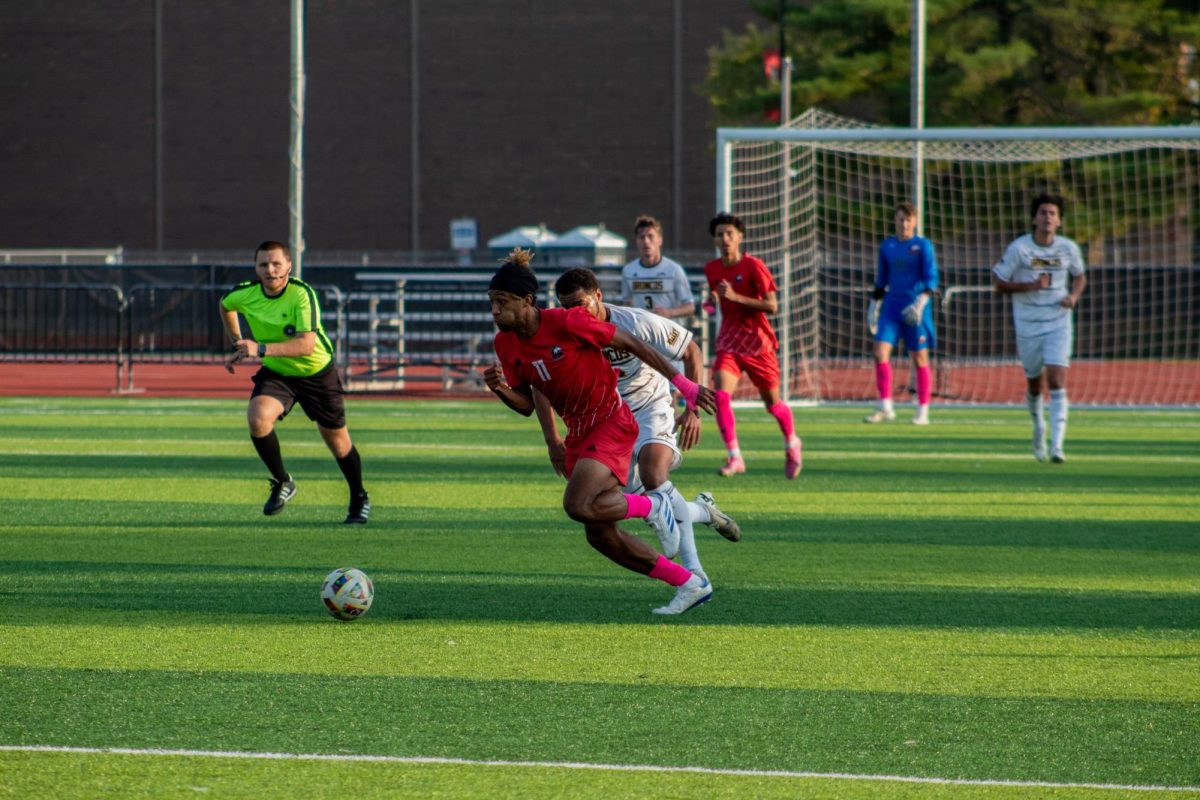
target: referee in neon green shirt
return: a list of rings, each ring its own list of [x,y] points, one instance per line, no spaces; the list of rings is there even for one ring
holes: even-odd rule
[[[316,426],[348,482],[350,499],[346,523],[367,523],[371,503],[362,483],[360,458],[346,427],[343,386],[333,361],[333,348],[323,328],[317,294],[311,286],[290,276],[292,265],[289,246],[276,241],[260,243],[254,256],[257,280],[241,282],[221,298],[221,315],[225,329],[234,349],[225,359],[225,368],[232,374],[236,363],[253,358],[261,359],[262,365],[254,376],[247,416],[252,443],[271,475],[271,493],[262,510],[267,515],[278,514],[297,491],[295,482],[284,466],[274,426],[297,402]],[[238,317],[239,312],[249,324],[252,338],[243,338]]]

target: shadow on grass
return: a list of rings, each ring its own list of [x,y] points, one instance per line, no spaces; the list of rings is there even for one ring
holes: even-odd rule
[[[934,492],[936,497],[961,492],[1014,493],[1037,500],[1038,494],[1060,492],[1102,492],[1115,496],[1144,493],[1200,496],[1200,467],[1139,462],[1135,467],[1118,461],[1081,461],[1058,466],[980,456],[976,459],[948,459],[923,453],[948,452],[923,442],[921,447],[904,448],[905,458],[871,458],[871,452],[887,452],[887,448],[862,453],[862,457],[822,459],[819,450],[806,457],[804,474],[794,485],[782,482],[783,455],[747,454],[748,474],[719,485],[726,492],[748,489],[777,491],[790,485],[798,492]],[[233,488],[241,481],[266,483],[265,471],[247,446],[245,454],[169,454],[126,456],[102,454],[6,454],[0,466],[0,478],[68,480],[106,478],[117,483],[139,479],[220,480]],[[482,497],[515,484],[558,485],[545,457],[537,448],[531,453],[459,453],[443,460],[424,453],[382,456],[364,452],[364,476],[368,485],[437,483],[472,486],[469,491]],[[341,478],[330,454],[320,450],[290,451],[284,446],[285,462],[297,481]],[[690,453],[674,476],[678,485],[715,488],[721,453],[707,449]],[[1005,453],[993,442],[983,447],[982,453]],[[1196,456],[1195,445],[1183,444],[1189,455]]]
[[[921,455],[932,453],[977,454],[981,459],[993,454],[1028,456],[1030,467],[1036,466],[1029,451],[1030,443],[1027,428],[1021,428],[1019,434],[1010,429],[997,428],[994,436],[970,435],[954,435],[953,430],[939,435],[935,432],[936,426],[929,428],[898,426],[890,433],[875,428],[876,433],[854,433],[851,439],[833,439],[819,434],[804,437],[806,448],[811,444],[814,450],[832,450],[869,456],[876,453]],[[1199,435],[1170,438],[1151,439],[1103,437],[1071,432],[1066,439],[1066,453],[1083,456],[1119,459],[1123,456],[1136,456],[1142,458],[1196,458]],[[761,444],[772,449],[776,447],[774,440],[764,443],[752,438],[750,446]],[[798,433],[804,435],[798,422]]]
[[[500,491],[480,492],[473,518],[465,519],[462,507],[389,507],[389,491],[372,491],[373,509],[370,526],[349,531],[340,523],[344,517],[343,486],[333,491],[332,501],[316,502],[302,487],[300,495],[280,516],[264,517],[258,500],[232,502],[215,496],[210,502],[115,500],[61,500],[47,506],[20,500],[0,500],[0,528],[9,527],[0,543],[0,553],[17,552],[37,557],[49,535],[56,537],[54,547],[68,545],[71,535],[86,535],[89,542],[111,535],[114,549],[125,549],[140,535],[148,554],[179,547],[201,547],[199,539],[172,542],[163,538],[171,530],[204,533],[212,544],[226,544],[233,550],[251,547],[267,556],[283,535],[299,546],[339,540],[352,533],[354,542],[379,541],[403,550],[422,545],[418,537],[439,536],[448,550],[478,547],[481,539],[507,541],[515,553],[534,553],[544,534],[560,535],[564,541],[582,542],[582,529],[563,514],[555,487],[546,490],[548,504],[538,507],[493,505],[511,500]],[[1130,519],[1109,520],[980,518],[964,517],[895,520],[885,505],[877,515],[839,516],[805,514],[800,506],[794,515],[765,514],[747,510],[735,499],[721,505],[740,520],[744,536],[736,551],[751,559],[758,543],[853,544],[1054,549],[1200,554],[1200,540],[1195,522]],[[696,530],[702,553],[729,546],[701,525]],[[650,536],[645,526],[632,520],[622,526],[633,532]]]
[[[915,524],[910,520],[900,522],[880,518],[806,517],[800,520],[782,520],[777,517],[747,517],[743,524],[743,542],[789,541],[817,544],[859,544],[972,547],[1087,550],[1129,552],[1200,554],[1200,540],[1195,522],[1183,521],[1032,519],[1028,520],[960,518],[934,518]]]
[[[1116,497],[1141,494],[1194,496],[1200,501],[1200,466],[1184,468],[1171,463],[1122,465],[1111,462],[1072,462],[1063,465],[1018,461],[981,456],[977,459],[947,459],[913,453],[911,458],[872,459],[869,455],[851,459],[843,457],[821,460],[819,453],[810,457],[806,449],[804,471],[793,487],[798,496],[810,492],[856,495],[865,492],[911,493],[931,496],[931,502],[952,501],[956,493],[996,493],[1033,502],[1051,502],[1039,496],[1060,493],[1102,493]],[[705,461],[691,456],[672,477],[681,486],[706,486],[726,493],[739,490],[782,491],[782,456],[765,456],[746,455],[747,473],[730,480],[715,478],[715,468],[721,463],[718,457],[706,459],[714,471],[701,467]]]
[[[0,478],[23,478],[60,480],[105,478],[117,482],[140,478],[191,480],[219,479],[232,485],[237,481],[258,482],[265,486],[269,476],[255,456],[180,454],[123,456],[99,454],[6,454],[0,467]],[[369,489],[373,482],[406,483],[444,482],[473,484],[483,490],[494,485],[555,480],[545,456],[516,457],[510,454],[506,457],[464,457],[442,462],[419,455],[376,457],[364,456],[364,477]],[[285,464],[299,483],[309,479],[342,479],[336,463],[328,453],[318,451],[318,455],[290,453],[284,447]]]
[[[952,587],[824,586],[765,589],[718,585],[713,601],[670,624],[874,626],[936,628],[1069,628],[1115,630],[1155,629],[1200,630],[1200,594],[1177,593],[975,589]],[[56,590],[39,595],[29,623],[74,622],[73,615],[54,612],[131,611],[127,624],[169,624],[169,619],[139,611],[260,617],[265,622],[315,620],[323,614],[317,599],[322,570],[306,567],[206,566],[48,561],[0,562],[6,574],[37,575]],[[370,569],[378,590],[370,618],[378,621],[423,619],[475,621],[595,623],[650,623],[649,609],[671,597],[668,586],[629,574],[602,578],[577,575],[480,572],[443,572]],[[18,622],[29,601],[26,588],[0,589],[0,603],[13,610],[9,619]]]

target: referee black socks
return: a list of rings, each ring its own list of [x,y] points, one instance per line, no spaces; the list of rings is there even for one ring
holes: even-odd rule
[[[356,447],[352,445],[351,449],[344,457],[337,459],[337,463],[343,474],[349,486],[351,497],[357,497],[365,493],[362,483],[361,468],[361,460]]]
[[[268,435],[261,437],[250,437],[260,458],[271,474],[274,480],[281,482],[289,481],[289,474],[283,465],[279,441],[273,429]]]

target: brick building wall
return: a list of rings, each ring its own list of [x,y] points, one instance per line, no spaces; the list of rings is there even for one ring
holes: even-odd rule
[[[720,42],[723,29],[739,30],[754,17],[746,0],[529,0],[309,0],[306,24],[305,234],[309,250],[446,250],[450,219],[465,216],[478,218],[482,241],[522,224],[546,223],[554,231],[601,222],[625,236],[637,213],[651,213],[666,221],[668,247],[708,248],[706,224],[714,206],[714,122],[698,87],[706,73],[708,48]],[[81,0],[5,4],[0,14],[0,185],[0,247],[124,246],[131,249],[237,250],[261,239],[287,237],[289,45],[288,4],[261,0],[119,0],[101,5]],[[676,23],[679,27],[682,137],[675,139]],[[156,43],[161,47],[161,107],[158,103]],[[159,197],[158,144],[162,143]]]

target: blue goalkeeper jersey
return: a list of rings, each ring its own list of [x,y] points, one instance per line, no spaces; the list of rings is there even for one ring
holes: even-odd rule
[[[875,287],[888,289],[882,310],[884,314],[899,316],[903,309],[915,301],[918,294],[936,289],[938,285],[938,268],[933,246],[925,237],[915,236],[902,242],[894,236],[890,236],[880,245],[875,283]]]

